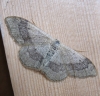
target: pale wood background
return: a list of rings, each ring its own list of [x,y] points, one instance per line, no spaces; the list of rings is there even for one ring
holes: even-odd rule
[[[10,73],[11,80],[15,96],[100,96],[100,0],[1,0],[0,11],[1,12],[0,16],[3,41],[4,43],[7,60]],[[64,44],[76,50],[83,51],[85,52],[79,52],[89,58],[94,64],[97,68],[98,74],[96,77],[92,78],[83,79],[73,78],[67,77],[64,81],[58,82],[52,82],[48,80],[42,75],[37,72],[24,68],[19,61],[18,57],[18,53],[19,47],[12,39],[9,35],[6,27],[4,22],[4,18],[8,16],[17,16],[25,18],[32,22],[35,22],[36,25],[47,33],[51,35],[53,37],[58,39]]]

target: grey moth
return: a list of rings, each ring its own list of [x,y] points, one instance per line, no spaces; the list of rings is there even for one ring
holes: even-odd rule
[[[33,24],[31,23],[27,20],[20,17],[12,16],[10,16],[5,18],[5,22],[9,31],[9,33],[14,40],[21,48],[19,51],[19,57],[21,62],[24,66],[28,68],[35,69],[38,71],[40,71],[49,79],[53,81],[59,81],[64,79],[69,76],[72,77],[84,78],[88,77],[92,77],[97,75],[97,72],[95,67],[89,59],[70,48],[61,44],[58,40],[54,39],[37,27]]]

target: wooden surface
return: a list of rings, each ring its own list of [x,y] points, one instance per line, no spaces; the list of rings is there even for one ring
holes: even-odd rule
[[[1,18],[0,16],[1,23],[2,35],[5,48],[6,55],[12,84],[15,96],[100,96],[100,1],[98,0],[1,0],[0,6]],[[24,68],[19,61],[18,57],[18,53],[19,47],[12,39],[9,35],[6,27],[4,22],[4,18],[8,16],[17,16],[25,18],[32,22],[33,22],[40,28],[53,37],[58,39],[59,40],[64,44],[76,50],[81,51],[85,51],[83,52],[79,52],[89,58],[94,64],[97,69],[98,73],[97,77],[84,79],[72,78],[69,77],[64,80],[60,82],[52,82],[48,80],[42,75],[37,72]]]
[[[1,30],[0,33],[0,96],[14,96],[11,84],[11,82],[10,78],[7,64],[5,55],[4,48],[1,35]]]

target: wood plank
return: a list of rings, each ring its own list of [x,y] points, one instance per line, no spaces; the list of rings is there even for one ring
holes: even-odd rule
[[[100,6],[100,1],[98,0],[1,0],[1,10],[1,18],[0,16],[1,23],[2,35],[5,48],[6,56],[8,64],[11,80],[15,96],[100,96],[100,66],[100,14],[100,10],[99,12]],[[52,82],[48,80],[42,75],[37,72],[24,68],[21,64],[19,60],[17,55],[18,55],[19,46],[13,42],[12,38],[9,36],[8,31],[6,27],[4,22],[4,18],[8,16],[17,16],[25,18],[30,21],[32,22],[34,21],[37,26],[53,37],[58,39],[59,40],[64,44],[76,50],[83,51],[85,52],[79,52],[89,58],[93,62],[96,67],[98,71],[98,75],[96,76],[97,77],[84,79],[72,78],[69,77],[64,80],[60,82]]]

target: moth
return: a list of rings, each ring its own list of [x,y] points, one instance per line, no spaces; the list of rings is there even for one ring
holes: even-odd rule
[[[5,18],[5,22],[9,31],[9,33],[14,40],[21,48],[19,51],[19,58],[21,62],[24,66],[28,68],[35,69],[38,71],[40,71],[49,79],[53,81],[59,81],[64,79],[68,76],[73,77],[83,78],[96,76],[97,74],[96,68],[95,67],[89,59],[82,55],[70,48],[62,44],[56,39],[54,39],[37,27],[33,24],[27,20],[20,17],[12,16],[10,16]]]

